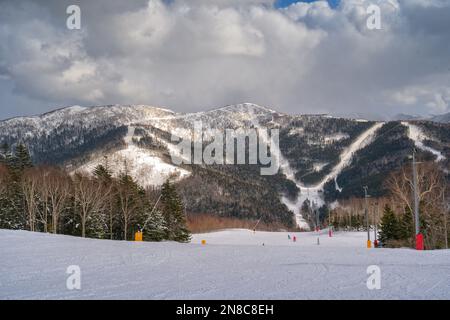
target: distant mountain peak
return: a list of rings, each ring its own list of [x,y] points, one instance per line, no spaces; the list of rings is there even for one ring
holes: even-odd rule
[[[251,113],[269,113],[267,114],[275,113],[279,113],[279,112],[265,106],[261,106],[257,104],[246,102],[244,103],[243,103],[228,105],[210,110],[205,112],[230,112]]]
[[[399,113],[392,117],[391,120],[396,121],[403,121],[416,120],[423,119],[420,116],[416,115],[412,115],[403,113]]]
[[[450,123],[450,112],[443,114],[434,116],[430,119],[433,121],[441,123]]]

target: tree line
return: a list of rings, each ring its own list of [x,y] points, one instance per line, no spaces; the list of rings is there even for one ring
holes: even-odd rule
[[[372,198],[368,199],[368,210],[369,224],[371,228],[377,227],[379,239],[386,247],[415,247],[415,228],[413,182],[412,177],[412,165],[408,164],[387,177],[384,186],[389,193],[386,197]],[[430,249],[448,248],[450,234],[449,221],[448,178],[436,162],[418,162],[417,177],[417,194],[419,205],[419,223],[420,231],[424,237],[425,248]],[[329,217],[329,223],[337,229],[358,231],[366,229],[367,222],[365,216],[365,199],[352,198],[340,202],[339,206],[332,210]]]
[[[0,228],[25,230],[56,233],[85,237],[116,240],[132,240],[135,232],[142,230],[144,240],[153,241],[170,240],[182,242],[188,242],[191,236],[186,226],[186,219],[183,206],[174,184],[168,179],[161,188],[143,188],[125,171],[115,178],[106,165],[98,165],[91,173],[79,172],[71,174],[57,166],[34,166],[27,148],[24,144],[19,143],[13,150],[6,144],[1,147],[0,154]]]

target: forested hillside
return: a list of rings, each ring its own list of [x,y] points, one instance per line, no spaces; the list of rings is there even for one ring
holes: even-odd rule
[[[387,195],[385,181],[390,173],[409,163],[413,148],[417,149],[419,159],[423,161],[437,161],[442,170],[448,170],[450,162],[450,124],[420,121],[376,123],[370,121],[330,117],[326,115],[287,115],[268,108],[250,104],[240,104],[207,111],[189,114],[175,113],[169,110],[150,106],[126,106],[70,107],[33,117],[14,118],[0,122],[0,143],[8,146],[13,150],[20,144],[24,145],[30,153],[34,165],[55,165],[72,175],[80,171],[91,174],[99,164],[108,168],[115,179],[127,174],[143,188],[159,188],[168,177],[173,180],[183,198],[188,214],[204,214],[253,220],[290,228],[296,225],[293,213],[299,213],[304,201],[311,194],[310,200],[326,205],[338,200],[364,196],[362,186],[368,186],[372,197]],[[279,129],[279,149],[284,162],[276,175],[260,176],[260,165],[192,165],[186,164],[174,165],[169,152],[175,148],[172,136],[185,137],[196,123],[201,123],[204,130],[203,147],[210,142],[211,136],[207,134],[207,129],[216,129],[223,132],[227,129]]]

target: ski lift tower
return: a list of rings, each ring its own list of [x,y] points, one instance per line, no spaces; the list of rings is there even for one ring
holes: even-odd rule
[[[370,230],[370,226],[368,212],[368,198],[370,197],[368,194],[368,186],[364,186],[363,189],[364,189],[365,199],[365,215],[367,231],[367,248],[371,248]]]
[[[320,228],[319,211],[315,202],[313,201],[311,206],[312,208],[312,212],[314,213],[316,221],[315,226],[316,226],[317,240],[317,245],[320,245]]]

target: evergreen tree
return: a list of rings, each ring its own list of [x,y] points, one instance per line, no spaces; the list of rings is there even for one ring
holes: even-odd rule
[[[358,215],[352,215],[350,219],[351,221],[352,230],[359,231],[361,227],[362,223],[362,219],[361,221],[362,216]]]
[[[174,185],[167,180],[162,187],[162,195],[161,200],[163,209],[162,210],[163,215],[165,219],[167,228],[166,237],[167,239],[176,241],[181,242],[186,242],[190,241],[191,235],[189,231],[186,226],[186,218],[183,211],[183,206],[181,201],[177,193]]]
[[[405,208],[404,212],[401,216],[399,220],[399,238],[402,239],[409,240],[413,238],[415,231],[414,222],[412,214],[410,209],[409,208]]]
[[[400,233],[399,222],[396,217],[392,209],[387,204],[384,209],[384,213],[381,222],[381,230],[379,234],[379,238],[384,245],[391,240],[396,240],[400,239],[399,235]]]
[[[11,180],[10,177],[10,171],[6,165],[0,163],[0,228],[10,228],[9,224],[9,220],[11,212],[9,194]],[[4,159],[3,156],[0,159]]]
[[[11,152],[11,150],[8,144],[4,143],[1,148],[1,159],[8,169],[9,173],[9,178],[7,184],[6,192],[2,201],[2,205],[3,217],[2,226],[9,229],[24,229],[27,222],[25,215],[25,202],[23,193],[20,184],[21,178],[24,170],[32,166],[31,158],[25,145],[21,143],[17,145],[14,156]]]
[[[319,219],[321,223],[326,220],[329,215],[329,209],[327,205],[323,205],[318,209],[319,211]]]
[[[138,185],[130,175],[126,174],[122,174],[119,178],[118,182],[116,195],[117,199],[117,205],[120,213],[120,217],[122,225],[123,239],[128,241],[128,235],[133,235],[139,228],[138,224],[142,217],[143,213],[143,200],[146,192]]]
[[[5,165],[9,168],[11,168],[13,161],[13,156],[9,145],[5,142],[6,143],[3,143],[0,149],[0,163],[4,164]]]
[[[105,206],[103,214],[104,224],[107,228],[108,238],[112,240],[115,238],[118,238],[114,231],[118,227],[117,224],[118,217],[117,216],[117,207],[113,200],[116,195],[115,181],[112,176],[112,174],[108,168],[102,165],[98,165],[93,172],[94,176],[103,184],[104,184],[105,190],[108,190],[107,199],[107,203]]]
[[[98,165],[94,170],[93,172],[96,177],[102,181],[106,182],[110,182],[112,178],[112,174],[106,167],[102,165]]]
[[[309,199],[307,199],[302,203],[301,210],[302,213],[305,217],[305,215],[309,215],[310,211],[310,203]]]
[[[164,239],[167,234],[167,229],[166,222],[163,215],[160,211],[156,210],[150,216],[145,215],[148,220],[144,230],[144,240],[155,241],[160,241],[164,240]],[[151,213],[148,211],[148,215]]]
[[[29,152],[27,148],[24,144],[20,143],[16,146],[15,152],[14,163],[14,169],[19,170],[17,171],[22,172],[26,169],[32,167],[32,161]]]

